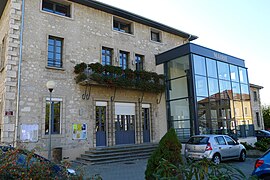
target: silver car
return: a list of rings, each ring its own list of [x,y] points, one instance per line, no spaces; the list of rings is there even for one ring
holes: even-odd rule
[[[241,161],[245,161],[246,157],[246,151],[245,147],[241,144],[240,144],[229,136],[225,135],[196,135],[191,137],[185,146],[185,157],[189,159],[201,159],[206,158],[213,161],[215,164],[219,164],[221,161],[225,160],[234,159],[238,159]]]

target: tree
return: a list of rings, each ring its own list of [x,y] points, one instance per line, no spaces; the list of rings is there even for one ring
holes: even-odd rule
[[[166,160],[170,163],[177,167],[181,164],[182,164],[182,159],[181,152],[182,146],[180,142],[174,129],[170,129],[163,137],[160,141],[158,146],[151,156],[148,160],[147,167],[145,173],[145,179],[150,180],[155,178],[153,175],[155,174],[162,160]]]
[[[269,129],[270,127],[270,106],[268,105],[264,105],[262,108],[264,123],[264,125],[265,129]]]

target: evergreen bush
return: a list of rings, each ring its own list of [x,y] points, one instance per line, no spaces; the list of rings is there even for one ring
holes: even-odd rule
[[[182,164],[182,159],[181,152],[182,146],[178,138],[174,129],[170,129],[163,137],[160,141],[158,146],[151,156],[148,160],[147,167],[145,173],[145,179],[149,180],[150,179],[155,179],[154,174],[156,174],[161,161],[164,159],[171,163],[173,165],[177,167],[181,164]]]

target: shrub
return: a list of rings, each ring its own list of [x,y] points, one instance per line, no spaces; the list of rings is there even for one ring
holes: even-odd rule
[[[84,71],[87,67],[88,66],[84,63],[79,63],[81,64],[77,64],[74,68],[74,73],[78,74],[84,72]]]
[[[165,159],[173,165],[178,167],[182,162],[181,150],[182,148],[181,144],[178,138],[174,129],[170,129],[163,137],[160,141],[158,146],[151,156],[148,160],[147,167],[145,173],[145,178],[148,179],[155,179],[154,174],[157,173],[157,169],[160,165],[160,160]],[[169,173],[173,173],[175,172],[171,172]]]

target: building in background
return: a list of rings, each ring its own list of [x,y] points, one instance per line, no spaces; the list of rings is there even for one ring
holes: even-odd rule
[[[251,103],[253,118],[255,130],[260,130],[264,129],[264,123],[262,109],[261,101],[260,96],[260,90],[264,88],[263,87],[258,85],[252,84],[250,84],[250,89]]]

